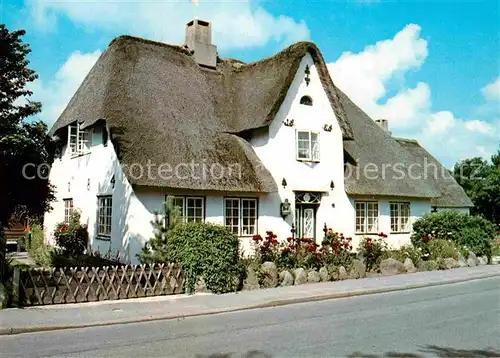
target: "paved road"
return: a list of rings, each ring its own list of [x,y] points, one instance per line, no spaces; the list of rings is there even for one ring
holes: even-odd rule
[[[262,352],[256,356],[285,357],[327,356],[332,357],[376,357],[395,352],[402,354],[391,356],[418,357],[440,356],[445,357],[500,357],[500,278],[494,278],[464,283],[398,292],[325,301],[175,320],[16,335],[0,337],[0,353],[2,357],[62,356],[69,357],[165,357],[176,356],[191,357],[233,353],[230,357],[240,357],[252,351]]]

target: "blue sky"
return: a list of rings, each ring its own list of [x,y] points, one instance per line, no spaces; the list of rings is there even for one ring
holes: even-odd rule
[[[311,40],[319,46],[327,62],[334,82],[374,118],[387,118],[394,135],[416,138],[448,167],[458,160],[473,156],[488,157],[498,149],[500,138],[500,107],[498,78],[500,69],[500,14],[498,1],[302,1],[199,1],[198,7],[188,0],[113,1],[73,0],[15,0],[1,3],[1,21],[12,30],[22,28],[28,30],[24,40],[32,45],[31,65],[40,75],[40,80],[33,85],[34,99],[42,101],[44,108],[40,118],[51,124],[55,121],[99,55],[114,37],[124,33],[172,43],[183,43],[184,23],[194,17],[203,18],[214,22],[214,40],[222,56],[251,61],[269,56],[295,41]]]

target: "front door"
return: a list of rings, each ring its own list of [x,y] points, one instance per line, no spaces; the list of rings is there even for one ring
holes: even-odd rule
[[[297,236],[300,238],[311,238],[315,239],[316,225],[316,205],[304,205],[298,204],[296,207],[296,220]]]

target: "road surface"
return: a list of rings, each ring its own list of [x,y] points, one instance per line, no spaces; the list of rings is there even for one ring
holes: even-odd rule
[[[165,357],[283,357],[380,357],[384,356],[415,357],[500,357],[500,279],[496,277],[464,283],[397,292],[301,304],[174,320],[34,333],[0,337],[0,356],[5,357]]]

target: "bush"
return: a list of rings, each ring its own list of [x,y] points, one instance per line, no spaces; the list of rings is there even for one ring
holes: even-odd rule
[[[333,266],[344,266],[348,271],[351,268],[354,256],[352,252],[352,238],[346,237],[341,233],[334,232],[332,229],[328,229],[322,242],[321,252],[322,254],[322,265]]]
[[[469,250],[473,252],[479,256],[486,256],[490,261],[492,254],[492,241],[485,238],[484,234],[484,230],[478,227],[474,227],[472,228],[466,228],[462,230],[460,239],[459,240],[460,245],[464,246],[465,250]]]
[[[431,213],[425,215],[413,224],[413,232],[411,239],[413,245],[425,249],[431,240],[452,240],[456,245],[465,246],[478,255],[491,255],[491,244],[495,236],[495,228],[493,224],[484,218],[477,216],[471,216],[453,211],[443,211],[445,212]]]
[[[394,250],[390,250],[382,254],[381,260],[389,258],[395,259],[403,263],[407,258],[411,259],[415,266],[418,266],[422,258],[422,248],[417,248],[412,245],[403,245],[400,249]]]
[[[387,252],[388,246],[384,239],[388,236],[383,233],[379,233],[377,238],[373,238],[367,237],[363,238],[360,243],[358,249],[358,253],[364,257],[367,271],[369,271],[377,268],[379,263],[383,259],[383,255]]]
[[[36,223],[31,225],[31,229],[29,233],[26,233],[24,240],[30,257],[39,265],[43,267],[50,267],[52,264],[53,248],[46,244],[45,239],[44,231],[40,224]],[[31,238],[27,237],[31,234]]]
[[[80,214],[78,211],[74,211],[71,216],[69,223],[58,223],[55,229],[54,236],[57,244],[62,251],[64,255],[67,255],[71,257],[77,257],[83,254],[87,248],[88,240],[88,236],[87,225],[80,225]]]
[[[460,252],[458,246],[454,242],[450,240],[445,240],[440,239],[436,240],[432,240],[428,243],[427,248],[427,254],[426,258],[429,260],[435,260],[448,258],[452,258],[456,260],[459,258],[459,254]]]
[[[169,230],[166,235],[165,254],[165,262],[180,263],[188,276],[187,286],[192,292],[198,279],[203,276],[208,289],[215,293],[222,293],[234,291],[238,288],[243,269],[239,263],[238,238],[229,232],[225,227],[206,223],[182,223]]]
[[[306,268],[317,268],[321,267],[322,259],[318,244],[315,243],[312,238],[295,238],[289,237],[286,242],[278,240],[277,236],[271,231],[267,231],[265,239],[259,235],[254,235],[253,239],[255,247],[255,255],[253,260],[257,266],[264,262],[269,261],[274,262],[279,269],[288,269],[301,267]]]

